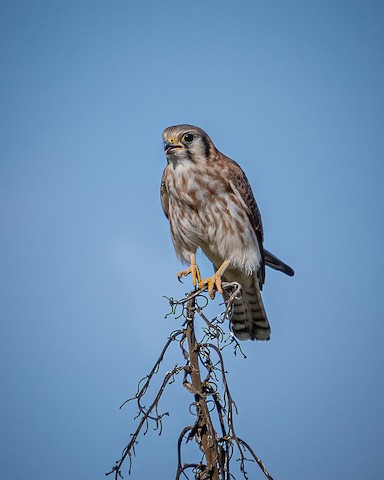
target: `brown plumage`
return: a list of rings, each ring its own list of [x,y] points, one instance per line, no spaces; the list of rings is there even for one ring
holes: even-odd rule
[[[178,274],[179,278],[184,275],[191,273],[194,284],[202,285],[207,284],[209,293],[213,298],[215,286],[227,301],[231,294],[221,288],[221,279],[228,282],[237,282],[242,285],[241,296],[234,301],[231,323],[234,334],[241,340],[251,339],[266,340],[270,339],[270,327],[260,293],[265,279],[265,264],[292,276],[293,270],[269,252],[263,250],[263,231],[260,213],[247,178],[238,164],[218,151],[209,137],[202,129],[191,125],[178,125],[166,129],[163,135],[166,155],[168,162],[163,174],[161,185],[161,200],[164,211],[170,223],[171,234],[176,252],[181,261],[191,265],[188,269]],[[214,265],[216,272],[212,277],[202,281],[196,264],[195,253],[200,247]]]

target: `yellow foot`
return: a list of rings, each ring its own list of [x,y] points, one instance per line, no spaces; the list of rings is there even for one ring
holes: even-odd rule
[[[225,260],[218,270],[215,273],[212,277],[209,277],[198,283],[198,287],[203,288],[206,286],[211,299],[214,299],[215,295],[215,286],[219,293],[223,293],[222,287],[222,283],[221,278],[229,263],[228,260]]]
[[[210,297],[214,300],[215,294],[215,286],[219,293],[223,293],[221,283],[221,275],[214,274],[212,277],[209,277],[200,282],[198,286],[200,290],[206,286]]]
[[[201,277],[199,269],[196,263],[196,259],[194,254],[191,254],[191,264],[189,268],[185,270],[179,272],[178,271],[177,276],[180,282],[181,278],[190,274],[192,275],[192,283],[194,287],[200,285],[201,281]]]

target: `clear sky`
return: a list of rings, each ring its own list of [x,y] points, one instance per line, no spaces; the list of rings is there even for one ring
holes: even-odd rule
[[[159,183],[165,163],[161,134],[171,124],[192,123],[206,129],[219,149],[239,162],[248,175],[263,216],[266,246],[293,266],[297,273],[293,279],[269,270],[263,296],[273,329],[270,343],[243,343],[247,361],[226,352],[230,386],[239,409],[236,433],[250,443],[276,479],[379,478],[383,476],[384,406],[383,369],[384,314],[383,287],[383,91],[384,5],[383,1],[325,0],[184,1],[74,0],[58,1],[2,0],[0,5],[1,87],[0,128],[0,329],[1,396],[0,401],[0,475],[6,480],[101,480],[119,456],[135,425],[133,405],[119,411],[119,404],[135,393],[137,381],[146,374],[178,320],[163,317],[170,310],[163,296],[181,297],[191,287],[187,278],[183,287],[175,278],[180,265],[174,253],[167,222],[159,204]],[[175,478],[177,433],[192,420],[180,381],[172,386],[163,406],[169,413],[162,437],[151,431],[137,445],[132,478]],[[178,350],[172,351],[163,368],[169,369],[181,360]],[[201,260],[203,275],[212,271],[208,262]],[[212,313],[220,311],[218,300]]]

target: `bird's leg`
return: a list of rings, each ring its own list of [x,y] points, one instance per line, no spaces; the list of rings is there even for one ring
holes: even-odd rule
[[[181,277],[189,275],[191,272],[192,278],[192,283],[194,287],[200,285],[201,281],[201,277],[199,269],[196,262],[196,257],[195,253],[191,253],[193,254],[190,254],[190,260],[191,264],[189,268],[185,270],[179,272],[178,271],[177,276],[180,282],[181,281]]]
[[[217,291],[222,294],[223,293],[222,286],[221,278],[227,268],[229,264],[229,260],[225,260],[222,264],[212,277],[208,277],[199,283],[199,288],[203,288],[207,284],[207,289],[211,299],[214,299],[215,294],[214,287],[216,287]]]

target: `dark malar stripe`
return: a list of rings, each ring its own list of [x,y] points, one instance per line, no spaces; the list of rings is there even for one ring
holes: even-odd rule
[[[205,137],[206,136],[202,136],[201,138],[205,148],[205,154],[206,158],[209,158],[210,152],[210,145],[208,141]]]
[[[194,159],[193,159],[191,154],[187,148],[186,153],[186,154],[188,158],[191,162],[194,162]]]

